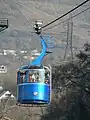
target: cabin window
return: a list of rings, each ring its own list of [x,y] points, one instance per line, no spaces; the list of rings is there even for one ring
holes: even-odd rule
[[[44,72],[41,68],[41,70],[30,70],[29,73],[29,82],[38,82],[39,83],[43,82],[44,84]]]
[[[44,83],[49,84],[50,84],[50,70],[49,72],[46,68],[45,70],[45,78]]]
[[[24,72],[22,73],[20,73],[20,83],[24,83],[26,80],[26,73]]]
[[[20,72],[18,70],[17,75],[17,84],[21,83],[20,82]]]
[[[39,78],[39,74],[34,72],[30,72],[29,75],[29,82],[37,82]]]

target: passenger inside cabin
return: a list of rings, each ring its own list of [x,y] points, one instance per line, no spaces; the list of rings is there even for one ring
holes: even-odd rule
[[[29,82],[32,82],[32,74],[29,74]]]
[[[29,82],[36,82],[36,78],[34,72],[33,74],[29,74]]]
[[[24,82],[23,81],[23,75],[24,74],[20,73],[20,83]]]
[[[45,75],[45,83],[48,84],[49,84],[50,79],[50,75],[49,72],[46,72]]]
[[[34,73],[32,76],[32,82],[36,82],[36,79]]]
[[[38,81],[39,83],[39,75],[38,71],[35,75],[37,83]]]
[[[33,73],[30,73],[29,76],[29,82],[40,82],[38,83],[44,82],[43,72],[37,72]]]
[[[20,73],[20,83],[26,82],[25,81],[25,77],[26,79],[25,75],[26,77],[25,73]]]

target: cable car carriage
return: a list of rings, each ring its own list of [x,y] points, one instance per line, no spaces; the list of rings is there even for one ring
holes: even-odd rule
[[[43,58],[45,58],[43,57],[49,53],[48,51],[47,53],[47,46],[42,36],[41,35],[41,40],[42,50],[39,56],[32,61],[32,62],[25,66],[22,66],[18,69],[17,74],[17,105],[27,104],[31,105],[36,104],[42,105],[46,104],[45,105],[50,103],[51,101],[51,69],[50,65],[49,67],[42,65],[42,63],[41,63]],[[41,26],[40,22],[39,20],[39,24],[37,21],[37,24]],[[39,28],[41,28],[40,26]]]
[[[18,92],[18,96],[17,101],[21,104],[49,104],[51,100],[51,94],[50,96],[51,88],[51,69],[48,67],[44,66],[41,68],[32,68],[20,70],[18,70],[17,74],[17,78]]]

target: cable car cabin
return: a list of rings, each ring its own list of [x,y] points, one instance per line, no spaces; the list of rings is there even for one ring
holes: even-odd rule
[[[17,99],[18,103],[23,104],[49,104],[51,100],[51,69],[49,67],[43,66],[44,67],[40,69],[39,67],[39,69],[35,68],[35,69],[33,68],[25,69],[21,71],[22,70],[18,70],[17,75],[17,93],[18,91]]]

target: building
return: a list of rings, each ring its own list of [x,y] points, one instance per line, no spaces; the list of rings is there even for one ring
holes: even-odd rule
[[[15,96],[9,91],[3,91],[5,92],[1,93],[0,98],[0,102],[5,101],[6,101],[10,98],[16,99],[15,98]]]
[[[0,73],[7,73],[7,66],[1,65],[0,66]]]
[[[35,50],[31,51],[31,58],[32,60],[39,56],[40,54],[36,48]]]
[[[4,50],[4,55],[12,54],[12,55],[16,56],[16,51],[14,50]]]

